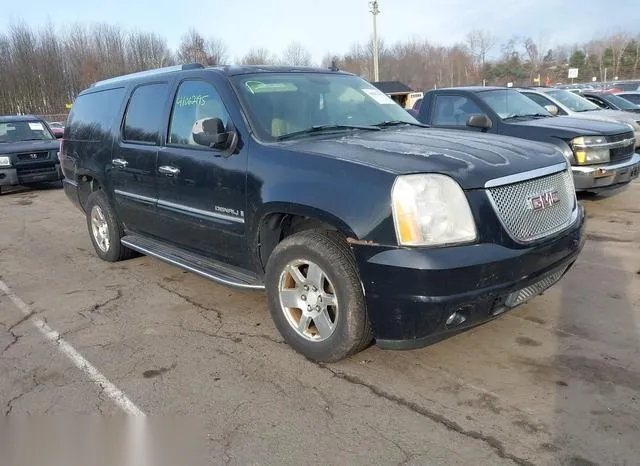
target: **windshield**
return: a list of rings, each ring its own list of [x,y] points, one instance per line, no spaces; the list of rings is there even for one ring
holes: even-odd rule
[[[582,97],[574,93],[564,90],[558,89],[554,90],[546,91],[546,94],[552,97],[571,110],[577,112],[581,112],[597,110],[602,110],[597,105]]]
[[[49,131],[41,121],[15,121],[11,122],[0,123],[0,143],[7,143],[34,140],[50,140],[54,138]]]
[[[502,89],[504,90],[498,90],[479,92],[478,94],[491,108],[501,119],[519,117],[542,116],[552,116],[546,109],[515,90]]]
[[[232,80],[244,104],[252,124],[261,139],[268,141],[286,139],[286,135],[303,132],[312,128],[325,127],[333,131],[347,131],[388,122],[397,122],[411,124],[419,124],[417,120],[385,94],[367,82],[356,76],[336,74],[304,73],[266,73],[236,76]]]
[[[640,109],[640,107],[625,99],[614,94],[610,94],[602,98],[613,105],[622,110],[636,110]]]

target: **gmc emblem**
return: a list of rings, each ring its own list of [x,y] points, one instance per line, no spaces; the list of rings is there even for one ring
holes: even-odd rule
[[[528,198],[529,204],[529,208],[534,211],[542,210],[559,203],[560,201],[559,197],[558,192],[554,190],[555,191],[549,191],[534,195]]]

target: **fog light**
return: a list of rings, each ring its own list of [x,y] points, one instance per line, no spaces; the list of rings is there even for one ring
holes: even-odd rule
[[[458,326],[464,323],[467,319],[465,315],[459,310],[457,311],[452,313],[447,319],[445,323],[445,328],[450,328]]]

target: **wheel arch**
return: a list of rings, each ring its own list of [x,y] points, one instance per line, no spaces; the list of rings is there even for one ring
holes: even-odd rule
[[[357,239],[354,229],[346,222],[330,212],[310,206],[301,204],[279,202],[275,202],[267,205],[255,216],[256,220],[253,226],[252,235],[256,259],[261,271],[265,270],[267,261],[276,245],[283,239],[291,234],[308,229],[316,228],[336,231],[348,238]]]

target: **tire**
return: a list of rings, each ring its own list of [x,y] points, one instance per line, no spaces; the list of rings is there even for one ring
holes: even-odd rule
[[[343,237],[339,233],[314,229],[296,233],[286,238],[276,246],[267,263],[265,285],[272,319],[286,342],[294,349],[311,360],[321,362],[334,362],[356,353],[365,348],[372,341],[372,333],[366,310],[362,287],[353,254]],[[319,284],[317,291],[313,289],[313,283]]]
[[[87,222],[90,238],[97,255],[103,260],[110,262],[115,262],[127,259],[132,257],[132,251],[122,245],[120,241],[124,234],[123,228],[118,220],[115,212],[104,191],[99,190],[90,194],[86,202]],[[98,223],[94,225],[94,215]],[[98,231],[94,230],[95,225]]]

